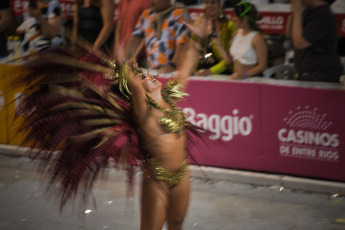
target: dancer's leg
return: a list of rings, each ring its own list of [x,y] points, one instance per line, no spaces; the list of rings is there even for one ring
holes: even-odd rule
[[[168,229],[171,230],[181,230],[182,228],[182,224],[184,220],[188,208],[190,188],[189,173],[187,169],[184,176],[178,184],[169,190],[169,203],[167,213],[167,219]]]
[[[169,190],[167,184],[163,182],[152,181],[151,179],[147,178],[143,178],[141,204],[141,230],[161,230],[164,224],[166,217],[166,212],[168,204],[168,194]]]

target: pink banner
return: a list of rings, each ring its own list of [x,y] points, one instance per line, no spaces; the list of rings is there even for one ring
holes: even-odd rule
[[[332,179],[345,181],[345,175],[344,171],[345,161],[345,124],[344,120],[345,114],[345,109],[344,105],[345,97],[345,91],[339,90],[331,90],[291,87],[261,85],[261,98],[262,124],[266,124],[262,126],[263,146],[263,155],[265,170],[275,172],[300,175],[312,177]]]
[[[260,170],[263,168],[262,164],[260,148],[261,139],[260,134],[259,93],[259,86],[254,84],[242,83],[196,80],[192,80],[189,84],[187,91],[190,95],[187,100],[181,103],[185,113],[190,114],[189,121],[212,132],[207,141],[207,145],[200,144],[194,153],[197,158],[197,163],[204,165]]]
[[[201,165],[288,174],[314,178],[321,178],[341,181],[345,181],[345,124],[344,120],[345,114],[345,91],[341,90],[311,88],[295,86],[270,85],[259,83],[225,81],[213,81],[201,79],[190,79],[187,91],[190,95],[187,100],[179,104],[189,116],[187,120],[212,132],[206,139],[206,144],[198,141],[192,150],[192,154],[196,159],[197,163]]]

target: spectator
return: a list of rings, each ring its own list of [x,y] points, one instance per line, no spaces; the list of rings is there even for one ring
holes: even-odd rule
[[[103,45],[110,49],[111,42],[111,38],[109,41],[109,37],[112,32],[114,28],[113,18],[114,18],[114,0],[76,0],[74,7],[73,26],[71,42],[75,44],[78,35],[79,36],[84,39],[91,44],[94,50],[102,49]]]
[[[294,58],[295,67],[298,73],[298,80],[311,81],[316,81],[339,82],[339,78],[342,74],[343,70],[337,51],[338,38],[337,37],[337,30],[335,18],[329,7],[335,0],[291,0],[291,7],[292,13],[288,21],[286,35],[292,38],[295,53]]]
[[[0,58],[3,57],[7,56],[7,34],[6,32],[11,25],[13,19],[11,10],[10,1],[8,0],[1,0],[0,7]]]
[[[254,4],[247,3],[243,0],[234,7],[234,15],[233,19],[238,29],[232,41],[230,49],[230,57],[228,52],[224,52],[220,45],[219,39],[215,39],[218,45],[218,48],[222,51],[224,59],[228,65],[233,64],[234,71],[230,78],[233,79],[240,79],[261,74],[267,68],[267,46],[258,26],[256,22],[262,18],[258,13]]]
[[[212,41],[212,37],[219,37],[221,46],[226,50],[228,50],[230,46],[232,38],[236,30],[236,27],[233,21],[226,18],[223,12],[222,7],[222,0],[204,0],[204,14],[197,19],[195,23],[196,27],[198,23],[200,23],[203,18],[207,20],[207,37],[203,48],[207,54],[206,58],[205,55],[200,58],[195,75],[199,76],[203,76],[215,74],[220,74],[227,71],[232,72],[231,68],[228,68],[226,63],[217,47],[217,45]]]
[[[25,19],[23,23],[18,27],[17,32],[25,34],[23,45],[24,52],[29,51],[35,51],[51,47],[61,46],[64,43],[62,33],[62,16],[59,1],[55,0],[38,0],[37,5],[33,5],[29,6],[28,13],[29,16]],[[31,38],[27,40],[25,38]]]
[[[149,68],[156,69],[160,69],[160,72],[173,72],[181,63],[182,58],[185,53],[188,40],[189,33],[184,23],[189,21],[189,15],[183,4],[179,3],[172,5],[170,0],[152,0],[151,2],[152,8],[144,11],[141,16],[130,39],[126,54],[127,58],[132,57],[140,44],[140,42],[144,39],[146,52],[148,59]]]
[[[21,43],[22,51],[25,53],[30,51],[36,50],[35,45],[35,39],[39,37],[40,36],[40,32],[38,28],[38,24],[36,18],[34,17],[28,16],[23,22],[17,29],[17,33],[20,35],[24,35],[23,39]]]
[[[129,0],[120,0],[117,7],[118,11],[118,17],[116,27],[114,49],[114,54],[120,50],[118,49],[124,50],[129,39],[131,35],[140,16],[144,10],[150,8],[150,0],[139,0],[135,1]]]

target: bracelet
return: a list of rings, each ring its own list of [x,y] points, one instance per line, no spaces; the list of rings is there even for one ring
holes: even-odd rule
[[[206,37],[205,36],[201,36],[196,34],[192,34],[191,36],[191,40],[197,43],[202,43],[206,41]]]
[[[243,72],[243,78],[247,78],[248,77],[247,72]]]

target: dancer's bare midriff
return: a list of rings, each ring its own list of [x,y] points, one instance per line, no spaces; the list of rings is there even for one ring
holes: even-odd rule
[[[144,143],[145,147],[154,158],[158,161],[160,166],[170,171],[175,171],[180,167],[182,162],[186,159],[186,152],[185,148],[186,140],[186,136],[183,132],[179,134],[175,133],[166,133],[162,130],[157,121],[160,114],[159,111],[154,111],[154,108],[144,124],[142,124],[142,129],[145,134],[144,137]]]

